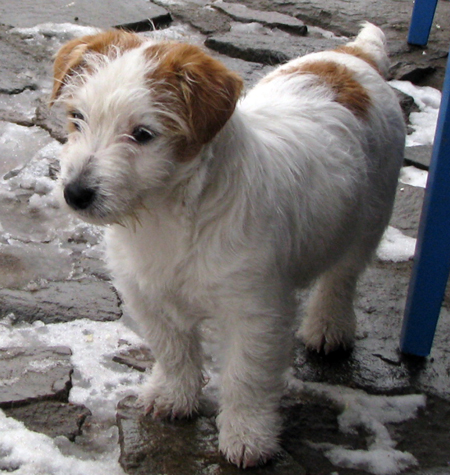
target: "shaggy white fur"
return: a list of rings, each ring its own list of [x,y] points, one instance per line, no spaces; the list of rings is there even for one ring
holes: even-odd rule
[[[83,219],[106,226],[107,262],[132,316],[140,322],[157,361],[141,396],[155,416],[182,417],[195,413],[203,383],[199,326],[204,319],[216,319],[224,348],[219,421],[219,448],[230,461],[245,468],[265,461],[277,452],[281,421],[277,410],[289,361],[295,309],[294,291],[316,282],[300,331],[308,348],[327,352],[352,345],[355,332],[354,296],[357,279],[373,254],[390,218],[404,146],[405,130],[399,103],[380,73],[386,71],[388,63],[381,30],[367,23],[349,50],[317,53],[293,61],[271,73],[238,102],[241,80],[198,49],[168,42],[161,45],[117,33],[111,37],[87,37],[64,48],[56,58],[54,98],[60,96],[67,103],[72,131],[61,158],[61,187],[67,202]]]

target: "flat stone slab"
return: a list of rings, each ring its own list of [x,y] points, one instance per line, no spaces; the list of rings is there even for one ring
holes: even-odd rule
[[[273,11],[264,11],[251,9],[242,4],[234,3],[229,3],[219,0],[212,4],[214,7],[227,14],[235,20],[248,23],[256,22],[261,24],[270,28],[276,28],[303,36],[307,34],[307,26],[300,20],[291,16]]]
[[[332,49],[343,43],[343,41],[336,39],[314,38],[272,34],[248,34],[231,31],[221,35],[214,35],[206,39],[205,44],[207,47],[226,55],[236,58],[270,65],[274,65],[286,62],[291,59],[314,52]]]
[[[48,58],[43,63],[44,55],[43,49],[39,47],[34,47],[31,52],[24,42],[20,41],[10,35],[9,30],[10,28],[0,25],[0,62],[1,66],[0,75],[0,93],[5,94],[16,94],[25,90],[33,90],[38,89],[39,81],[39,77],[43,75]],[[9,8],[19,7],[19,3],[11,4],[0,6],[0,20],[3,24],[5,21],[2,10]]]
[[[40,432],[52,437],[63,436],[73,442],[78,435],[81,435],[81,428],[86,419],[91,413],[86,407],[64,402],[49,400],[51,401],[40,401],[17,407],[2,408],[6,415],[23,422],[28,429],[36,432]]]
[[[425,192],[424,188],[404,184],[400,182],[397,188],[396,201],[395,199],[393,213],[390,224],[396,228],[401,230],[404,234],[416,238],[417,236],[424,196]]]
[[[229,69],[238,73],[242,78],[244,80],[245,86],[249,88],[253,86],[261,79],[275,68],[272,66],[262,65],[261,63],[245,61],[241,59],[231,57],[212,51],[212,56],[221,61]]]
[[[412,64],[408,63],[399,62],[393,64],[390,69],[390,73],[394,76],[399,80],[409,81],[415,84],[420,84],[424,82],[427,78],[431,76],[436,72],[436,68],[432,66],[428,66],[425,62]]]
[[[202,0],[195,0],[191,2],[170,2],[170,6],[166,4],[172,15],[179,21],[191,26],[203,34],[209,34],[216,33],[219,31],[224,32],[229,30],[231,19],[229,16],[212,7]]]
[[[217,431],[213,416],[201,415],[190,420],[172,421],[155,421],[149,416],[144,416],[142,407],[137,404],[135,397],[130,396],[119,402],[117,416],[121,454],[119,461],[127,474],[134,475],[183,475],[187,474],[204,475],[242,475],[242,470],[226,462],[217,450]],[[266,465],[250,470],[257,475],[293,475],[314,474],[367,475],[366,466],[347,468],[345,464],[339,467],[332,464],[325,453],[331,447],[343,447],[356,454],[372,457],[373,428],[369,420],[375,413],[368,414],[367,419],[357,430],[343,430],[339,423],[340,413],[356,410],[348,405],[339,407],[342,402],[335,396],[330,399],[326,393],[315,392],[313,384],[306,384],[303,389],[290,391],[282,400],[281,411],[284,420],[283,431],[280,438],[282,449],[279,455]],[[430,396],[419,411],[417,417],[395,423],[384,422],[385,429],[396,450],[411,453],[418,459],[421,468],[445,466],[448,460],[448,431],[450,427],[450,403],[440,398]],[[391,403],[386,396],[379,396],[379,408],[403,405],[394,395]],[[360,398],[378,398],[372,394],[350,389],[342,389]],[[433,439],[433,446],[424,441],[428,438]],[[356,407],[358,402],[353,400]]]
[[[149,416],[143,416],[143,407],[138,405],[134,396],[129,396],[119,403],[117,413],[117,420],[119,428],[119,438],[121,453],[119,461],[128,475],[158,475],[162,474],[179,475],[193,474],[198,475],[237,475],[243,473],[240,469],[228,463],[218,452],[217,431],[213,417],[200,416],[190,420],[172,421],[155,421]],[[304,475],[305,471],[290,455],[285,453],[264,467],[252,469],[251,473],[257,475]]]
[[[419,412],[418,417],[404,422],[400,425],[395,425],[396,438],[399,442],[396,448],[402,451],[407,451],[413,453],[419,463],[420,469],[405,472],[414,475],[447,475],[450,473],[449,462],[448,436],[450,433],[450,402],[439,398],[427,396],[427,401],[426,408]]]
[[[151,22],[156,25],[170,22],[171,18],[169,13],[163,8],[145,0],[129,0],[125,2],[118,0],[112,0],[100,9],[98,4],[90,0],[78,0],[71,2],[56,2],[52,0],[44,0],[37,2],[30,0],[24,0],[19,2],[12,2],[0,6],[0,17],[2,23],[16,27],[32,27],[38,24],[47,23],[74,23],[102,28],[109,28],[115,26],[126,27],[137,30],[152,29]],[[147,28],[139,28],[143,24],[147,25]]]
[[[45,129],[54,138],[60,142],[64,143],[67,139],[67,130],[65,116],[61,112],[61,108],[55,104],[51,110],[48,104],[48,96],[43,95],[39,101],[36,108],[34,121],[33,123]],[[58,107],[60,112],[59,114],[55,111]]]
[[[103,281],[84,280],[80,281],[50,282],[47,288],[40,289],[33,292],[22,290],[0,289],[0,318],[13,313],[17,320],[24,321],[31,323],[38,320],[48,323],[64,322],[79,318],[86,318],[96,321],[111,321],[119,319],[122,314],[119,305],[119,299],[110,284]]]
[[[405,161],[409,164],[413,165],[419,168],[428,170],[430,165],[432,153],[432,149],[433,149],[431,145],[425,145],[421,146],[405,147]]]
[[[61,346],[57,347],[43,347],[29,348],[17,347],[0,349],[0,407],[9,407],[21,405],[40,400],[47,399],[67,401],[68,396],[71,385],[71,376],[73,369],[70,361],[71,351],[68,347]]]

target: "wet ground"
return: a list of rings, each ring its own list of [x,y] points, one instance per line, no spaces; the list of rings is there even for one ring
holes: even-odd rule
[[[75,402],[74,394],[88,384],[71,358],[77,350],[65,345],[41,344],[52,325],[86,319],[103,323],[127,320],[127,316],[101,262],[101,232],[74,220],[61,209],[52,193],[58,169],[57,155],[65,136],[58,113],[48,111],[47,100],[51,82],[51,58],[59,44],[77,33],[73,28],[57,30],[55,24],[66,22],[82,26],[130,25],[137,30],[149,29],[148,17],[162,30],[170,25],[170,36],[206,45],[212,53],[241,74],[249,87],[274,65],[300,54],[334,46],[357,32],[360,21],[369,20],[383,27],[388,39],[392,62],[391,77],[441,89],[450,35],[450,2],[440,0],[428,47],[422,48],[407,46],[406,37],[413,1],[346,2],[342,0],[297,1],[293,0],[250,0],[244,4],[249,8],[244,11],[234,2],[210,4],[200,0],[187,1],[166,0],[156,5],[146,1],[112,2],[107,12],[86,1],[71,2],[64,6],[52,0],[36,0],[0,5],[0,173],[3,178],[0,187],[0,407],[6,414],[24,422],[28,428],[56,439],[62,451],[83,458],[109,450],[128,474],[233,474],[242,472],[226,463],[217,453],[213,406],[207,402],[195,421],[155,422],[143,417],[133,395],[120,400],[116,418],[101,418],[98,410]],[[359,286],[357,303],[358,331],[355,348],[350,353],[326,356],[307,353],[300,341],[295,345],[291,388],[281,403],[286,426],[282,436],[283,453],[270,465],[248,472],[258,474],[354,475],[380,472],[380,458],[397,457],[395,468],[409,474],[450,475],[450,295],[446,295],[431,357],[422,359],[399,354],[398,341],[412,262],[388,262],[377,259],[366,273]],[[376,458],[378,432],[361,416],[349,432],[342,425],[342,414],[353,407],[361,389],[361,398],[376,397],[367,405],[406,405],[412,395],[426,395],[426,406],[418,405],[417,417],[382,422],[393,449]],[[106,358],[106,364],[134,383],[151,363],[151,355],[125,335]],[[416,237],[424,189],[400,184],[392,224],[408,236]],[[405,150],[406,161],[426,169],[429,163],[430,146]],[[333,458],[332,449],[338,446],[349,450],[351,460],[367,457],[357,465]],[[0,473],[21,473],[20,463],[10,465],[0,447]],[[406,117],[415,105],[402,95]],[[82,332],[87,342],[95,338],[95,330]],[[418,461],[416,465],[402,459],[409,452]],[[351,391],[343,406],[336,395]],[[52,25],[34,30],[23,30],[49,21]]]

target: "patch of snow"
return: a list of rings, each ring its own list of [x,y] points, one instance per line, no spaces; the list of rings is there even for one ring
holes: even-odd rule
[[[22,128],[28,131],[22,136],[22,130],[8,130],[3,136],[11,148],[14,142],[15,132],[19,134],[17,138],[17,155],[24,161],[4,162],[7,171],[0,180],[0,204],[4,212],[2,221],[3,233],[0,241],[6,242],[11,239],[26,242],[48,242],[54,240],[58,234],[58,228],[70,223],[71,217],[59,210],[60,206],[55,190],[56,181],[51,175],[61,144],[51,138],[48,133],[37,128],[40,132],[34,132],[34,128]],[[2,146],[0,142],[0,151],[2,151]]]
[[[341,467],[364,470],[375,475],[395,475],[410,467],[417,465],[417,461],[414,456],[409,453],[396,450],[374,449],[369,451],[357,450],[351,450],[341,447],[323,448],[326,456],[330,461],[334,465]],[[321,444],[308,444],[314,448],[321,449]]]
[[[232,22],[230,31],[235,33],[254,34],[258,34],[271,35],[273,31],[268,28],[257,22],[247,23],[236,22]]]
[[[28,204],[29,209],[33,211],[41,210],[50,208],[54,208],[58,209],[59,207],[58,201],[55,197],[53,193],[50,193],[46,195],[41,193],[45,193],[44,188],[46,184],[45,182],[41,181],[39,185],[39,190],[41,191],[36,190],[37,192],[32,195],[29,199]],[[46,191],[52,191],[51,187]]]
[[[25,369],[25,372],[29,371],[36,372],[45,372],[52,368],[59,366],[59,362],[49,357],[39,360],[30,361]]]
[[[406,141],[406,146],[427,145],[433,144],[435,133],[441,98],[441,91],[427,86],[422,87],[414,85],[408,81],[393,80],[389,82],[391,86],[412,97],[419,108],[419,112],[412,112],[410,115],[410,121],[411,125],[414,129],[413,133],[408,135]]]
[[[52,140],[48,133],[37,127],[28,127],[22,126],[12,123],[0,121],[0,154],[1,158],[0,167],[0,177],[12,169],[23,167],[38,151]]]
[[[54,187],[55,181],[50,179],[50,166],[59,154],[62,147],[60,143],[52,139],[49,140],[49,134],[45,132],[47,140],[45,146],[40,146],[34,153],[29,155],[29,159],[25,166],[14,176],[8,179],[6,183],[11,190],[20,188],[21,189],[33,190],[42,193],[49,193]],[[26,144],[22,144],[23,153],[27,155],[33,149],[27,149]]]
[[[10,30],[10,33],[19,35],[24,38],[38,40],[42,38],[57,38],[61,43],[76,37],[95,34],[102,31],[98,28],[68,23],[53,23],[49,22],[49,23],[40,24],[29,28],[14,28]]]
[[[141,347],[144,343],[142,339],[120,321],[110,322],[99,322],[83,319],[64,323],[46,324],[39,321],[32,324],[15,325],[4,321],[0,335],[0,347],[40,345],[57,346],[61,345],[69,347],[72,351],[71,361],[74,367],[73,384],[70,394],[70,402],[87,406],[95,416],[101,419],[115,419],[115,408],[118,401],[127,395],[135,393],[143,375],[136,371],[125,366],[112,361],[113,356],[121,349],[131,345]]]
[[[142,36],[158,41],[170,40],[177,41],[186,42],[192,44],[203,45],[206,36],[200,34],[197,30],[188,25],[179,23],[174,23],[169,27],[164,29],[151,31],[142,33]]]
[[[230,31],[233,32],[243,34],[256,34],[260,35],[262,34],[268,36],[275,36],[273,35],[281,36],[290,37],[289,33],[287,33],[277,28],[272,29],[264,26],[257,22],[246,23],[236,22],[232,22]]]
[[[81,221],[64,206],[60,191],[56,186],[57,182],[53,175],[62,146],[59,142],[50,138],[47,132],[42,131],[43,135],[42,141],[28,128],[22,127],[18,130],[6,131],[3,137],[6,143],[12,143],[17,132],[17,154],[26,156],[26,163],[19,167],[10,165],[7,167],[6,179],[0,180],[0,204],[4,211],[2,218],[2,234],[0,238],[0,246],[6,246],[2,251],[12,254],[27,254],[27,261],[34,260],[30,243],[34,243],[54,247],[57,253],[69,254],[73,251],[64,248],[82,245],[80,252],[87,257],[101,258],[102,250],[100,244],[102,233],[101,229]],[[34,280],[46,276],[39,274],[31,279]],[[22,129],[28,131],[23,138],[21,135]],[[68,270],[66,264],[57,267]],[[49,270],[49,265],[44,265],[43,269]],[[36,140],[34,145],[31,139]],[[25,247],[21,252],[20,247]],[[54,276],[54,272],[49,273]],[[68,272],[64,278],[68,277]]]
[[[198,4],[207,3],[207,2],[200,0],[158,0],[158,4],[162,6],[181,5],[185,5],[189,3],[193,3]]]
[[[324,38],[329,39],[342,40],[343,42],[349,40],[349,38],[345,36],[339,36],[330,31],[324,29],[319,27],[315,26],[308,25],[308,33],[311,34],[317,34],[323,37]]]
[[[426,188],[428,177],[428,171],[419,169],[413,166],[406,166],[401,169],[399,179],[401,183],[407,184],[418,187]]]
[[[97,28],[68,23],[50,23],[39,24],[33,27],[25,28],[16,27],[8,31],[9,35],[19,36],[27,42],[43,47],[47,51],[49,55],[53,55],[65,43],[75,38],[87,35],[91,35],[97,33],[102,30]],[[47,97],[52,87],[50,74],[44,77],[35,77],[34,80],[39,86],[41,94]]]
[[[19,94],[0,94],[0,113],[5,114],[12,113],[19,114],[24,119],[31,121],[35,118],[36,112],[37,100],[42,97],[42,92],[38,90],[26,90]]]
[[[38,278],[35,280],[33,280],[29,282],[25,288],[25,290],[32,292],[36,292],[36,291],[48,288],[49,284],[48,285],[48,280],[43,278]]]
[[[380,244],[376,252],[377,256],[380,260],[396,262],[407,261],[413,258],[414,256],[417,239],[405,235],[399,230],[389,225],[384,234]]]
[[[119,452],[113,454],[107,453],[95,460],[83,460],[70,455],[64,455],[58,447],[55,440],[46,435],[28,430],[23,423],[6,416],[0,409],[0,473],[7,473],[14,472],[15,475],[59,475],[63,474],[70,475],[96,475],[106,473],[110,475],[126,475],[117,461]]]
[[[319,383],[305,383],[291,376],[289,385],[291,392],[297,393],[302,397],[306,396],[326,401],[337,409],[341,413],[338,417],[339,429],[344,434],[357,433],[358,428],[363,427],[370,436],[367,441],[367,450],[354,450],[328,443],[307,443],[312,447],[322,451],[333,464],[344,468],[363,469],[375,475],[395,475],[407,468],[418,464],[413,455],[395,449],[396,443],[391,437],[386,426],[387,423],[397,423],[416,417],[418,409],[426,406],[426,397],[422,395],[390,396],[371,395],[361,390],[357,390],[341,386],[335,386]]]
[[[78,320],[66,323],[48,324],[38,321],[31,324],[18,323],[15,315],[11,313],[0,321],[0,347],[5,348],[16,346],[67,346],[72,350],[71,362],[74,368],[72,377],[73,387],[70,392],[69,401],[76,404],[82,404],[89,408],[93,414],[91,425],[96,427],[93,434],[89,435],[89,427],[84,431],[84,435],[78,438],[76,445],[61,436],[54,439],[27,429],[21,422],[7,417],[0,409],[0,473],[13,471],[18,475],[96,475],[106,473],[113,475],[125,475],[118,462],[119,449],[115,424],[115,408],[118,401],[127,395],[135,393],[143,377],[142,373],[112,361],[113,356],[128,346],[142,346],[143,340],[120,321],[110,322],[96,322],[88,320]],[[47,369],[50,361],[30,362],[30,369],[41,371]]]

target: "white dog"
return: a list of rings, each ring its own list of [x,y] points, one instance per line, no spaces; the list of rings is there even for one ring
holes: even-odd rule
[[[351,346],[355,333],[354,295],[357,279],[372,256],[390,218],[404,146],[404,123],[397,98],[383,78],[388,66],[382,31],[367,23],[355,41],[334,51],[311,54],[290,62],[273,71],[241,99],[242,80],[196,46],[171,42],[156,42],[127,32],[111,31],[74,40],[62,47],[56,57],[53,99],[66,102],[71,133],[62,154],[61,185],[66,202],[86,221],[106,226],[107,262],[133,317],[139,321],[157,361],[143,392],[143,399],[154,416],[185,417],[196,411],[203,382],[199,326],[204,319],[214,318],[219,325],[224,348],[219,416],[219,448],[229,461],[246,468],[265,461],[277,451],[281,420],[277,410],[289,361],[292,328],[296,311],[295,290],[316,282],[300,332],[308,349],[327,352]]]

